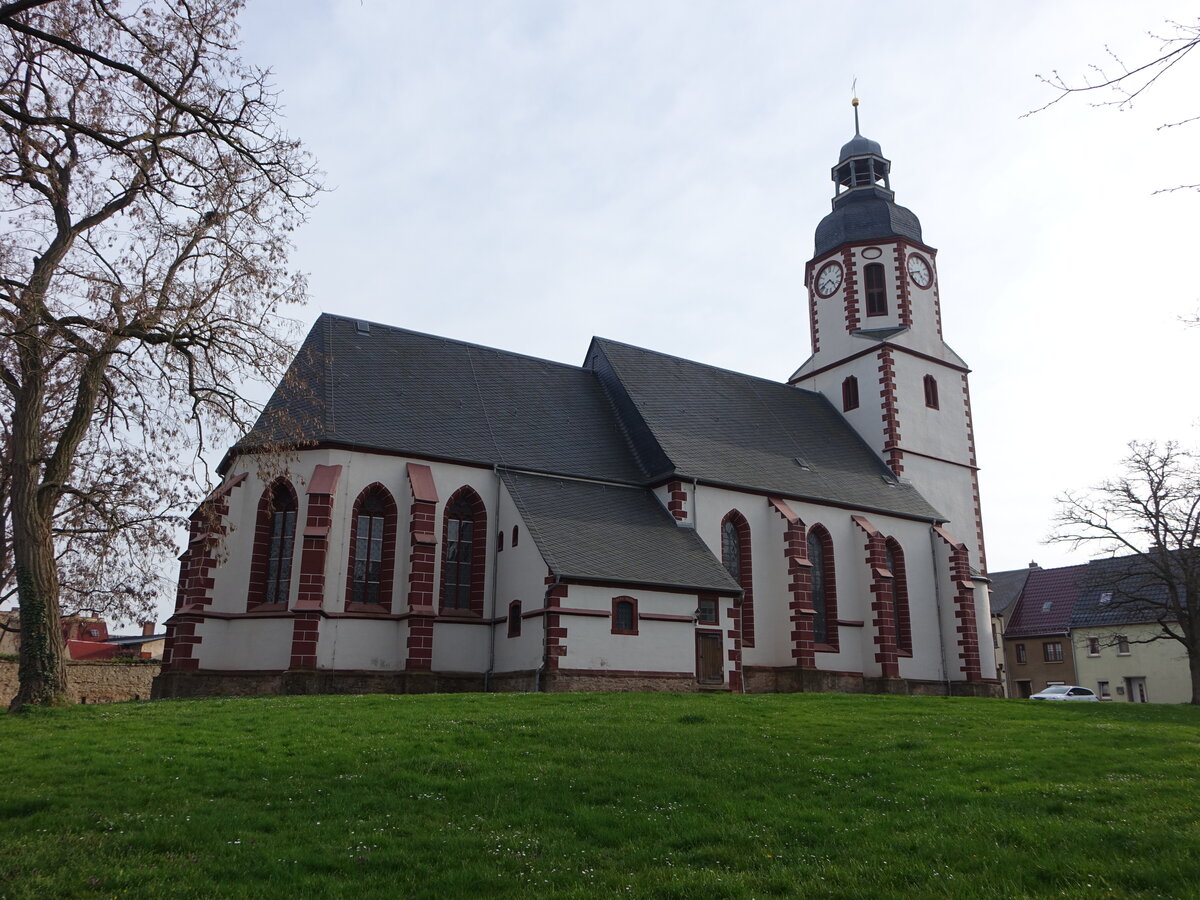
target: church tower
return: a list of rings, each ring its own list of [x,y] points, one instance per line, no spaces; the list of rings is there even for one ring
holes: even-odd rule
[[[891,165],[878,144],[860,134],[855,98],[855,136],[843,146],[831,175],[836,187],[831,211],[816,227],[814,257],[806,264],[812,355],[791,377],[789,384],[823,393],[885,462],[897,478],[908,479],[949,521],[948,530],[969,548],[971,565],[986,572],[967,364],[943,341],[936,250],[924,242],[918,216],[895,203],[890,181]]]

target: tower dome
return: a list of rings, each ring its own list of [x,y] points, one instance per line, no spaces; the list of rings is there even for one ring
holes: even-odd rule
[[[894,193],[890,187],[890,161],[883,156],[880,144],[862,135],[858,130],[857,101],[854,106],[856,131],[852,139],[842,146],[837,164],[830,172],[836,187],[832,203],[833,211],[818,224],[815,237],[815,256],[820,256],[842,243],[902,237],[922,243],[921,225],[915,214],[894,202]]]

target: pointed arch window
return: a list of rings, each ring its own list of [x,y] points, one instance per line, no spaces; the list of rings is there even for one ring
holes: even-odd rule
[[[888,305],[884,266],[880,263],[870,263],[864,267],[864,282],[866,297],[866,310],[868,316],[883,316],[888,314]]]
[[[441,595],[441,610],[454,614],[471,613],[482,615],[484,590],[485,562],[486,510],[477,493],[469,487],[463,487],[448,500],[444,514]]]
[[[522,605],[520,600],[514,600],[509,605],[508,611],[507,636],[511,638],[520,636],[522,623]]]
[[[247,606],[270,605],[286,605],[289,599],[298,503],[296,494],[289,481],[280,478],[264,491],[259,503],[251,568],[251,582]]]
[[[381,484],[373,484],[365,489],[356,499],[352,513],[348,568],[347,603],[370,610],[390,611],[394,563],[397,509],[391,494]]]
[[[748,521],[738,510],[731,510],[722,521],[722,562],[726,569],[743,591],[740,615],[742,643],[744,647],[755,647],[755,615],[753,589],[751,542],[751,534]]]
[[[928,374],[924,376],[924,388],[925,404],[928,408],[939,409],[938,387],[937,382],[933,375]]]
[[[893,538],[889,537],[886,542],[886,557],[887,565],[893,576],[893,618],[897,650],[902,654],[912,655],[912,637],[904,553],[899,543]]]
[[[859,397],[858,382],[856,376],[849,376],[842,382],[842,391],[843,411],[849,411],[858,408],[859,404]]]
[[[811,605],[815,612],[813,619],[813,641],[820,650],[838,650],[836,585],[832,541],[827,531],[822,526],[816,525],[810,529],[807,543],[811,580]]]

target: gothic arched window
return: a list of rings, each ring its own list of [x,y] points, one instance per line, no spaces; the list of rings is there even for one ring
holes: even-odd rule
[[[255,539],[251,567],[251,580],[249,605],[268,604],[287,604],[289,597],[298,501],[290,482],[281,478],[265,490],[259,504]]]
[[[813,643],[837,649],[838,645],[836,587],[832,542],[828,532],[818,524],[810,529],[808,539],[808,551],[811,579],[811,604],[816,614],[813,620]]]
[[[741,629],[743,645],[747,647],[755,647],[755,611],[754,607],[750,527],[746,519],[738,510],[728,512],[722,523],[722,562],[728,572],[743,590],[741,609]]]
[[[887,565],[893,576],[893,616],[897,650],[902,653],[912,654],[912,641],[905,562],[902,548],[895,539],[888,537],[886,544],[886,553]]]
[[[477,493],[469,487],[463,487],[452,496],[447,503],[444,515],[441,585],[441,609],[453,612],[472,612],[482,615],[485,571],[486,510]]]
[[[350,603],[390,609],[391,589],[394,571],[394,548],[396,528],[396,506],[389,492],[381,484],[373,484],[364,490],[356,500],[352,511],[351,538],[349,553],[349,580],[347,600]]]

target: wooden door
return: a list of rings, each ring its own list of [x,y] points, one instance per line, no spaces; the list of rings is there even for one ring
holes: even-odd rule
[[[719,685],[724,682],[722,654],[722,637],[719,631],[697,631],[696,636],[697,676],[699,683]]]

